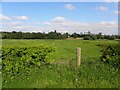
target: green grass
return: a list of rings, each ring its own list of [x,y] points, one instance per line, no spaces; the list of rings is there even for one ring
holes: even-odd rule
[[[99,40],[97,41],[92,41],[76,40],[3,40],[2,42],[2,46],[5,47],[15,47],[28,46],[26,47],[33,46],[39,46],[41,44],[50,45],[56,47],[56,52],[55,57],[56,55],[56,60],[62,60],[66,59],[64,60],[69,59],[67,60],[75,59],[76,55],[75,57],[76,53],[76,49],[77,47],[81,47],[82,51],[82,59],[85,60],[86,60],[87,56],[89,58],[93,57],[91,58],[97,58],[101,55],[100,54],[99,50],[101,50],[101,47],[95,46],[99,44],[103,44],[118,43],[114,41]]]
[[[50,45],[56,47],[56,51],[54,55],[55,59],[55,60],[57,64],[54,63],[50,66],[41,66],[41,67],[37,69],[33,68],[35,70],[34,71],[30,76],[28,80],[24,80],[20,79],[21,80],[16,80],[10,83],[4,83],[3,81],[3,87],[8,87],[21,88],[21,87],[25,88],[29,87],[34,88],[79,88],[77,87],[84,88],[117,88],[118,86],[118,77],[120,76],[118,70],[119,69],[114,69],[112,66],[99,63],[99,59],[101,54],[100,50],[104,47],[98,45],[105,45],[117,43],[117,41],[105,40],[85,41],[87,40],[2,40],[2,47],[20,47],[25,46],[29,47],[38,46],[42,44],[46,45]],[[82,53],[81,62],[81,66],[78,68],[76,68],[76,49],[77,47],[81,47]]]

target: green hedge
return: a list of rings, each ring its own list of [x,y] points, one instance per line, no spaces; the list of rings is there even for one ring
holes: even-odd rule
[[[114,66],[112,67],[116,67],[120,68],[120,44],[116,44],[114,45],[110,45],[103,48],[101,57],[100,58],[101,61],[105,63],[109,63],[110,64]]]
[[[19,47],[9,48],[3,48],[2,51],[2,74],[3,80],[4,82],[8,82],[14,79],[16,79],[22,77],[20,78],[25,79],[29,78],[29,74],[31,73],[33,69],[30,68],[35,68],[39,67],[44,64],[51,64],[49,63],[53,62],[53,52],[55,52],[55,48],[48,46],[50,47],[44,46],[40,46],[38,47],[21,47],[17,48]]]

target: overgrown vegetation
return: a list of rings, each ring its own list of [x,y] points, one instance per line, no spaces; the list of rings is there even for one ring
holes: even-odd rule
[[[116,45],[112,44],[114,45],[109,45],[103,48],[102,53],[102,55],[100,59],[102,62],[110,64],[114,67],[117,68],[115,67],[120,68],[120,55],[119,57],[120,53],[120,44],[114,44]]]
[[[2,66],[2,70],[3,82],[9,82],[9,83],[13,80],[17,80],[18,78],[25,79],[29,78],[29,75],[32,71],[33,73],[32,68],[36,68],[39,67],[44,64],[47,65],[45,64],[49,64],[54,61],[53,60],[52,55],[54,51],[55,51],[53,47],[41,46],[37,47],[23,47],[17,48],[19,47],[9,48],[3,48],[2,51],[2,61],[3,65]]]
[[[6,39],[2,41],[3,45],[3,49],[6,49],[11,48],[15,49],[15,47],[20,48],[25,47],[30,48],[31,46],[32,50],[31,50],[32,52],[33,48],[40,47],[41,43],[44,44],[43,47],[46,46],[44,47],[51,45],[56,47],[56,51],[54,54],[55,58],[54,58],[56,62],[49,65],[48,64],[39,66],[36,66],[34,63],[33,65],[30,69],[31,71],[29,75],[29,78],[25,79],[22,79],[26,77],[26,75],[21,76],[23,75],[17,77],[10,82],[4,82],[4,79],[3,79],[3,84],[2,82],[3,88],[118,88],[119,82],[118,84],[118,79],[120,76],[119,71],[118,73],[118,68],[115,68],[108,64],[100,63],[97,61],[99,60],[102,53],[103,52],[100,52],[103,47],[110,44],[117,44],[118,42],[114,40],[22,40]],[[81,47],[81,66],[77,68],[76,67],[76,47]],[[14,59],[15,63],[16,58],[11,57],[13,58],[10,59]],[[3,78],[5,78],[8,76],[3,76]],[[6,58],[8,57],[3,56]],[[26,59],[28,60],[27,56]],[[2,73],[3,74],[7,72]],[[39,50],[35,51],[36,52]]]
[[[78,68],[77,69],[71,65],[64,65],[56,66],[58,65],[43,66],[37,69],[34,69],[33,67],[34,72],[31,74],[29,79],[27,80],[20,79],[20,78],[11,83],[3,83],[3,87],[16,88],[118,88],[118,76],[119,78],[118,70],[113,69],[110,67],[103,64],[102,65],[97,63],[92,64],[92,63],[90,64],[86,62],[86,64],[83,64]]]

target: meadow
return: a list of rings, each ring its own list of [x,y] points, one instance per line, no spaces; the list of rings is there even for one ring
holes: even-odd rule
[[[101,51],[105,45],[114,44],[118,42],[114,40],[38,40],[36,39],[32,40],[19,39],[21,40],[13,39],[3,39],[2,42],[2,46],[3,48],[18,47],[38,47],[42,44],[43,45],[52,46],[56,48],[54,55],[54,60],[55,62],[50,65],[44,65],[39,68],[32,68],[34,72],[31,73],[29,79],[26,80],[19,78],[10,83],[6,82],[2,82],[3,89],[4,88],[118,88],[119,86],[118,78],[120,77],[118,70],[118,69],[113,68],[111,65],[100,63],[99,60],[101,55]],[[76,48],[79,47],[81,48],[81,66],[77,68],[76,67]]]

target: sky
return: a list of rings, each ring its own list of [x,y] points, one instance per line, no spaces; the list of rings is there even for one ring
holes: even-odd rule
[[[119,2],[119,0],[0,0],[3,2]]]
[[[114,2],[2,2],[0,9],[1,7],[2,9],[2,11],[0,11],[0,21],[2,21],[2,27],[0,30],[1,31],[14,31],[33,32],[47,32],[56,30],[63,33],[65,32],[72,33],[76,32],[77,33],[81,33],[87,32],[89,31],[93,33],[97,33],[101,32],[104,34],[118,34],[118,17],[119,13],[118,8],[118,3]]]

